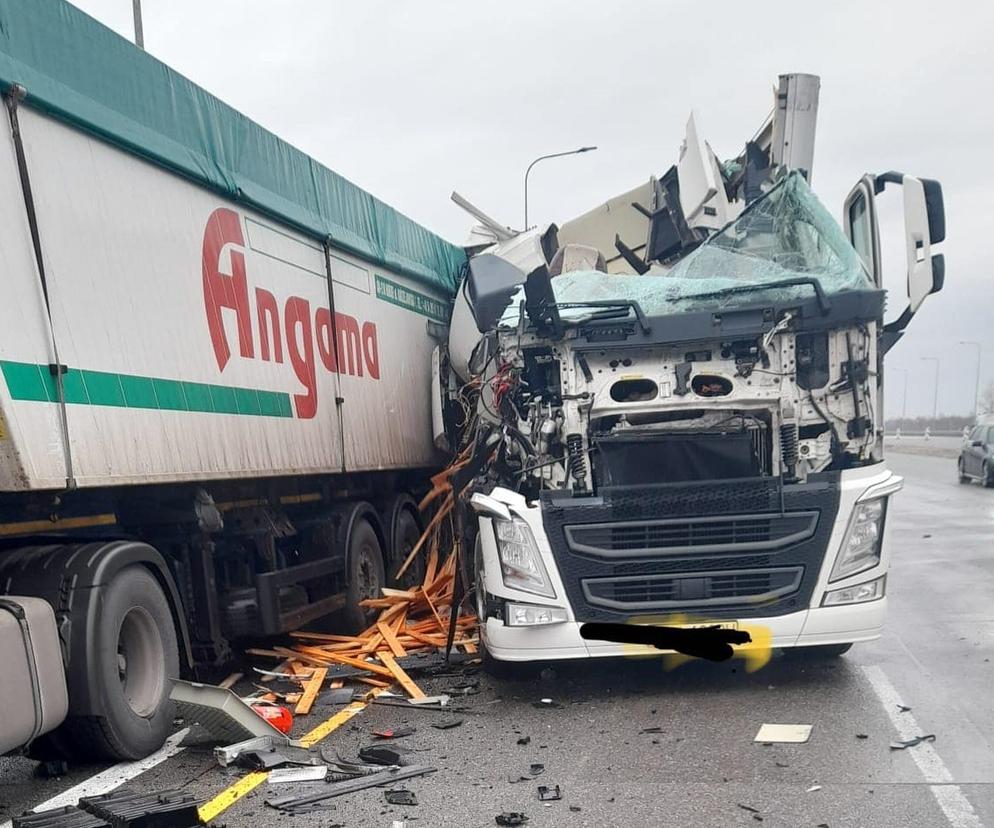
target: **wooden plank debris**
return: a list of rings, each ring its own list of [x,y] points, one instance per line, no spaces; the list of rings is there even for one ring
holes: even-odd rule
[[[319,668],[314,671],[310,677],[304,683],[304,691],[294,710],[296,715],[304,715],[309,713],[328,672],[326,668]]]
[[[446,644],[456,580],[459,576],[454,551],[445,552],[451,537],[454,505],[463,492],[456,493],[453,486],[454,474],[471,460],[468,449],[446,469],[431,478],[432,489],[420,504],[420,510],[434,509],[426,528],[397,572],[398,580],[420,554],[425,559],[424,574],[420,586],[405,582],[404,588],[381,588],[380,595],[361,601],[362,606],[378,611],[376,619],[357,636],[304,630],[291,633],[291,646],[275,646],[245,650],[247,655],[280,661],[279,667],[272,670],[302,685],[296,713],[310,710],[321,686],[331,676],[330,687],[339,687],[355,682],[376,687],[388,687],[396,683],[412,698],[423,698],[425,694],[404,668],[410,669],[409,657],[436,652]],[[453,645],[457,653],[474,654],[478,650],[477,619],[469,610],[459,608]]]

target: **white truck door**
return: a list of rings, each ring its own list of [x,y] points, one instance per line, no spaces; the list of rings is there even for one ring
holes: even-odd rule
[[[945,232],[944,211],[941,187],[937,181],[891,172],[875,176],[864,175],[849,194],[844,205],[843,226],[849,240],[861,257],[877,287],[883,287],[883,278],[875,197],[889,184],[898,184],[903,190],[903,209],[907,272],[906,286],[907,306],[899,318],[885,328],[895,334],[904,328],[929,294],[940,291],[944,280],[944,256],[932,253],[932,246],[944,240]]]

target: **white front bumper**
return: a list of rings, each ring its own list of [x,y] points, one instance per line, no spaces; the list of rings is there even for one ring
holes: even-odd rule
[[[848,606],[811,609],[773,618],[751,618],[736,622],[739,629],[749,631],[757,649],[779,648],[868,641],[880,637],[886,612],[886,597],[876,601]],[[579,635],[580,623],[574,621],[546,626],[528,627],[508,627],[496,618],[489,618],[481,631],[489,654],[495,659],[503,661],[526,661],[602,657],[659,655],[663,652],[647,646],[586,641]],[[746,652],[748,646],[736,647],[736,651]]]
[[[886,523],[880,565],[829,585],[828,580],[855,504],[858,500],[896,491],[901,480],[881,465],[841,472],[840,502],[825,558],[808,608],[790,614],[764,618],[745,618],[735,621],[738,629],[749,631],[754,644],[735,648],[743,653],[751,647],[762,650],[867,641],[880,637],[886,613],[886,597],[861,604],[821,607],[826,590],[851,586],[875,579],[887,573],[889,558],[887,539],[889,527]],[[569,603],[544,530],[539,505],[529,505],[520,495],[498,488],[490,495],[530,525],[557,598],[549,599],[506,587],[501,576],[490,518],[481,518],[480,547],[483,569],[477,586],[495,598],[530,604],[565,608],[569,620],[564,623],[524,627],[507,626],[500,618],[490,617],[481,626],[481,634],[490,656],[503,661],[531,661],[613,656],[660,655],[661,651],[643,646],[584,640],[580,634],[580,626]],[[638,619],[650,623],[708,623],[707,618],[670,615]],[[722,618],[719,623],[728,623],[730,619]]]

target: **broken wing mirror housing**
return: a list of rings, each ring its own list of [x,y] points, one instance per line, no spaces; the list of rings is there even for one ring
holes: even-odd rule
[[[850,193],[845,202],[843,224],[847,237],[865,264],[875,285],[882,289],[882,268],[875,198],[889,183],[902,186],[907,273],[907,307],[899,318],[885,327],[886,332],[896,335],[903,330],[928,295],[939,291],[943,287],[945,271],[943,254],[933,254],[932,247],[945,239],[945,222],[942,189],[939,181],[915,177],[892,171],[875,176],[864,175]]]
[[[894,173],[887,173],[876,178],[878,182],[883,181],[882,190],[890,176],[900,177],[903,193],[905,236],[907,260],[907,283],[909,308],[912,313],[916,312],[928,295],[941,289],[944,279],[944,260],[940,258],[937,263],[931,252],[932,245],[942,241],[945,236],[944,209],[941,188],[938,182]]]
[[[495,328],[519,287],[525,282],[526,274],[505,259],[485,252],[470,259],[467,280],[467,294],[479,332],[484,333]]]

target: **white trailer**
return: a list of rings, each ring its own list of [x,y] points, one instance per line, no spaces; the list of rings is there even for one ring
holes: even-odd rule
[[[135,758],[159,747],[171,725],[170,677],[228,659],[232,639],[280,634],[336,610],[350,626],[366,626],[361,599],[378,595],[388,566],[404,556],[420,532],[414,496],[436,458],[431,429],[431,354],[443,332],[463,253],[302,154],[62,0],[21,0],[0,8],[0,84],[9,117],[0,137],[0,269],[0,591],[32,608],[9,635],[35,628],[34,664],[3,679],[4,697],[31,700],[38,728],[0,727],[0,751],[20,748],[29,737],[41,749]],[[40,694],[53,699],[54,715],[22,677],[52,676],[52,659],[66,663],[69,719],[56,732],[65,695],[48,682]]]

